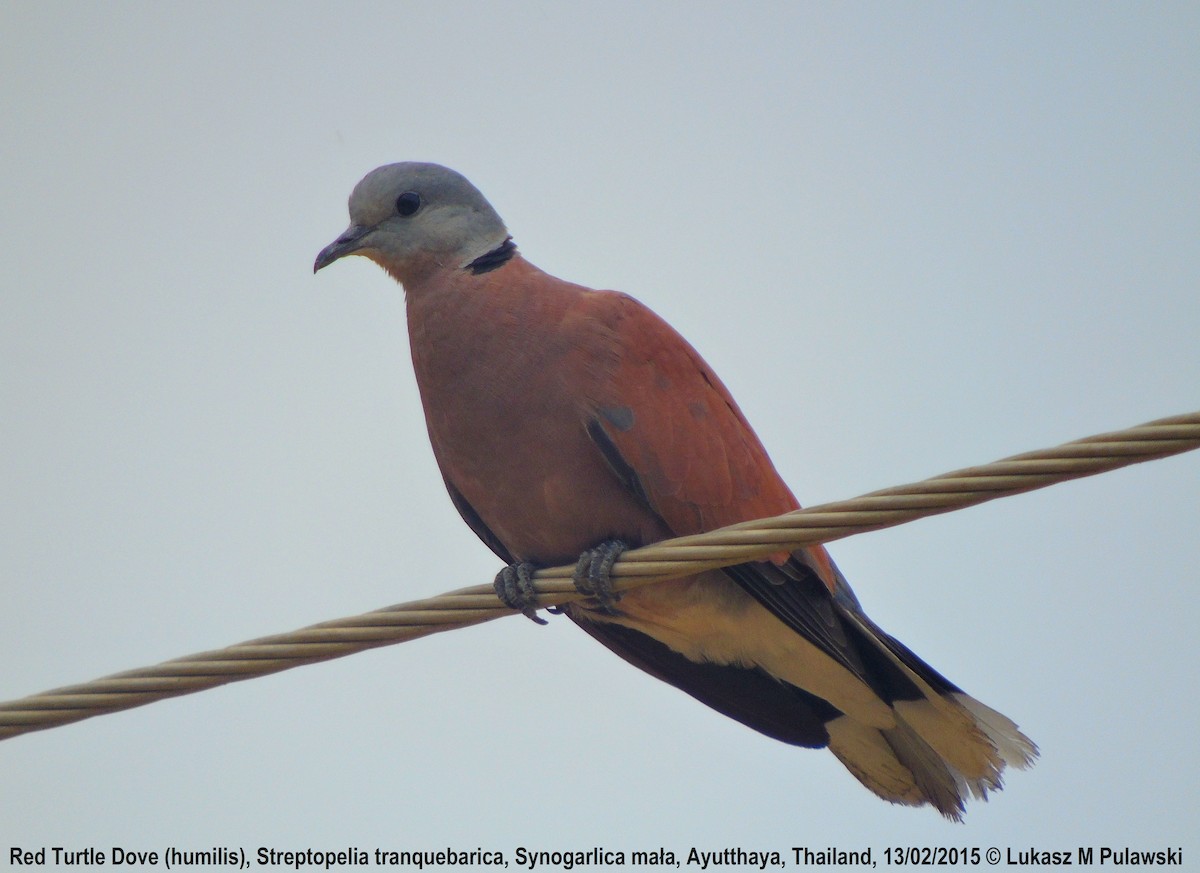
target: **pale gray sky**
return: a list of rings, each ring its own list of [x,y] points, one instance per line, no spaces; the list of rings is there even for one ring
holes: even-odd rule
[[[8,4],[0,15],[0,233],[5,279],[0,301],[0,698],[8,698],[490,579],[497,562],[456,517],[433,465],[407,356],[401,291],[375,266],[353,258],[313,278],[313,256],[346,225],[345,197],[366,170],[397,159],[435,160],[463,171],[490,197],[530,260],[566,279],[631,292],[672,321],[722,374],[803,502],[821,502],[1200,407],[1200,9],[1194,4],[1032,4],[396,3],[371,4]],[[993,845],[1199,847],[1196,630],[1200,609],[1200,455],[1158,462],[833,545],[832,550],[872,617],[955,681],[1015,719],[1043,748],[1040,763],[954,827],[930,811],[889,807],[861,788],[832,757],[767,741],[628,666],[561,619],[545,629],[515,618],[0,743],[0,851],[11,845],[577,848]]]

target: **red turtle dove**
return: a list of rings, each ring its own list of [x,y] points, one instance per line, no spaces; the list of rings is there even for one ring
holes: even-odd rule
[[[581,561],[576,583],[593,597],[563,607],[568,618],[629,662],[749,727],[787,744],[829,748],[865,787],[895,804],[931,804],[949,818],[960,818],[966,800],[999,788],[1005,766],[1026,767],[1037,751],[1011,720],[969,696],[869,619],[823,546],[613,595],[606,585],[607,568],[622,549],[796,509],[798,504],[726,387],[691,345],[643,304],[620,292],[594,290],[553,277],[523,258],[494,208],[464,176],[437,164],[409,162],[379,167],[360,181],[349,198],[350,227],[316,257],[316,271],[351,253],[373,260],[404,287],[411,352],[432,448],[454,505],[472,530],[510,566],[497,577],[497,591],[508,604],[532,612],[528,568]]]

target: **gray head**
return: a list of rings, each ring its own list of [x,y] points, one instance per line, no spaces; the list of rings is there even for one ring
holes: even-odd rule
[[[406,162],[382,166],[370,172],[356,185],[349,199],[350,226],[337,240],[319,253],[314,264],[314,272],[349,254],[367,256],[401,280],[416,262],[462,267],[503,246],[509,237],[502,220],[485,198],[463,175],[434,163]]]

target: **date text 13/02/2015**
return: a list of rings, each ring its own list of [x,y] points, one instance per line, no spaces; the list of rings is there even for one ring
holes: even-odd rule
[[[1149,849],[1125,847],[1087,847],[1048,849],[1033,847],[1027,849],[963,847],[909,847],[885,847],[883,854],[885,863],[899,865],[957,865],[974,866],[985,862],[989,865],[1004,863],[1010,866],[1067,866],[1100,864],[1182,866],[1182,847],[1172,847]],[[804,863],[797,849],[796,863]]]

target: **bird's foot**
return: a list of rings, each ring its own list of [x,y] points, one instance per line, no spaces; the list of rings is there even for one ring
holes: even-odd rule
[[[598,610],[610,616],[619,613],[615,605],[620,596],[612,590],[611,568],[619,556],[629,548],[624,542],[614,539],[605,541],[596,547],[583,552],[580,557],[573,575],[573,580],[576,590],[589,597]]]
[[[547,625],[547,621],[537,616],[537,593],[533,585],[532,576],[537,567],[527,562],[519,562],[508,565],[496,575],[494,582],[494,590],[500,601],[510,608],[521,612],[528,618],[538,624]]]

